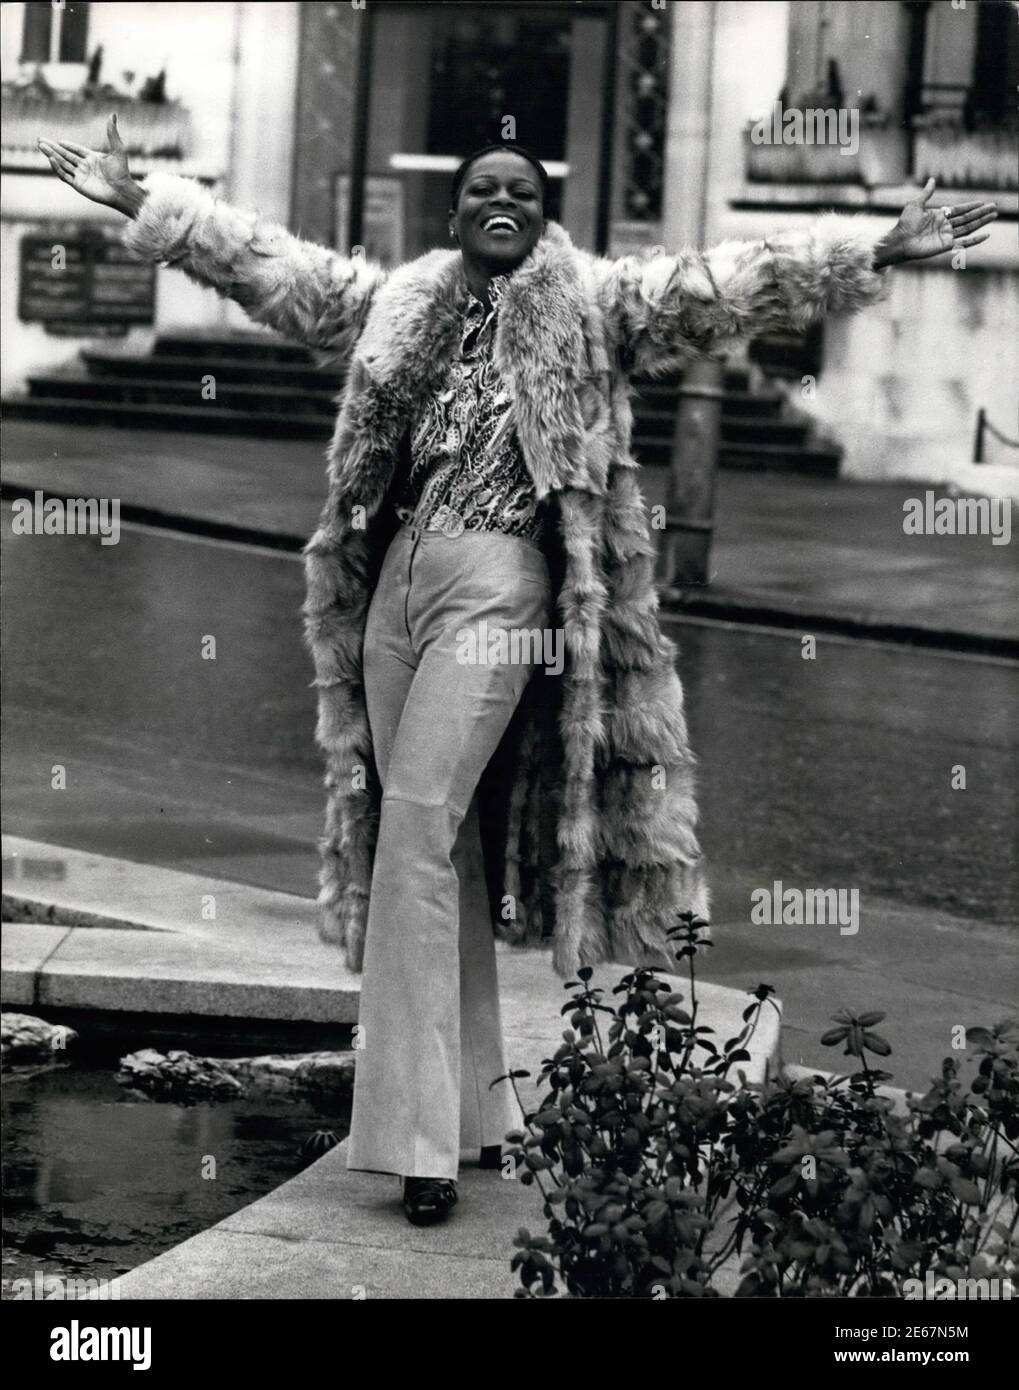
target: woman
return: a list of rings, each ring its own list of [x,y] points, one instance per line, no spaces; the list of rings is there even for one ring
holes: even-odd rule
[[[543,212],[547,178],[538,160],[518,146],[489,146],[468,157],[453,179],[448,233],[458,249],[431,252],[394,271],[311,244],[217,201],[193,181],[157,173],[136,185],[112,116],[106,153],[65,142],[39,142],[59,178],[132,218],[125,244],[237,300],[253,319],[306,344],[348,373],[329,456],[329,497],[306,553],[305,624],[319,691],[318,739],[326,754],[329,799],[321,878],[322,934],[344,946],[351,969],[363,969],[358,1060],[348,1166],[403,1177],[404,1208],[412,1222],[441,1221],[455,1203],[460,1148],[480,1146],[483,1162],[496,1167],[509,1116],[504,1086],[489,1086],[504,1071],[492,923],[506,940],[536,944],[550,936],[559,974],[607,959],[668,965],[666,932],[682,909],[707,915],[708,899],[696,830],[693,773],[673,644],[659,632],[652,539],[631,453],[627,374],[668,374],[696,355],[718,354],[741,334],[804,327],[828,311],[858,309],[882,296],[887,266],[977,244],[993,205],[930,208],[933,180],[880,239],[855,219],[825,215],[803,231],[696,252],[605,260],[579,250]],[[536,633],[565,639],[562,669],[541,649],[516,639]]]

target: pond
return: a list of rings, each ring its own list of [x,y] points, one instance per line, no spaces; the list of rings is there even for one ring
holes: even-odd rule
[[[14,1298],[13,1281],[40,1275],[112,1279],[205,1229],[277,1187],[306,1166],[298,1150],[314,1131],[331,1130],[341,1140],[349,1130],[349,1101],[322,1102],[316,1097],[271,1093],[227,1100],[180,1103],[147,1100],[127,1091],[115,1080],[118,1058],[139,1047],[153,1045],[169,1051],[166,1040],[133,1039],[130,1045],[113,1046],[108,1038],[98,1044],[79,1041],[65,1063],[45,1069],[22,1069],[5,1073],[3,1091],[3,1299]],[[190,1038],[168,1044],[204,1055],[227,1055]]]

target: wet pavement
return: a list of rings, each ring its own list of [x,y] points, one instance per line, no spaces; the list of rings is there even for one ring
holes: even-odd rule
[[[716,617],[760,617],[772,624],[812,623],[833,630],[881,634],[953,649],[1013,656],[1019,655],[1019,581],[1015,545],[995,544],[988,535],[903,535],[904,501],[925,496],[919,483],[842,483],[787,474],[719,471],[709,587],[688,589],[677,601]],[[312,442],[91,427],[74,431],[60,425],[16,420],[4,423],[4,492],[27,497],[38,487],[59,496],[115,497],[140,520],[213,536],[262,541],[297,551],[315,528],[325,492],[324,450]],[[665,501],[668,468],[645,466],[640,481],[649,504]],[[970,472],[998,488],[1001,469]]]
[[[827,1058],[811,1039],[840,1004],[899,1008],[897,1035],[912,1059],[903,1084],[921,1084],[939,1055],[947,1022],[993,1022],[1015,1000],[1017,695],[1016,664],[819,635],[816,660],[804,660],[798,635],[686,620],[668,625],[679,644],[692,738],[701,760],[702,839],[712,862],[718,944],[706,973],[720,984],[776,983],[806,1059],[821,1065]],[[301,636],[302,567],[296,556],[128,525],[112,547],[87,537],[12,536],[5,505],[3,560],[4,820],[9,833],[313,896],[322,798],[310,664]],[[833,928],[750,924],[750,892],[779,878],[787,886],[859,889],[862,927],[854,937]],[[965,767],[966,789],[952,789],[952,769]],[[66,788],[52,786],[56,765],[66,768]],[[216,660],[202,659],[208,637],[216,638]]]

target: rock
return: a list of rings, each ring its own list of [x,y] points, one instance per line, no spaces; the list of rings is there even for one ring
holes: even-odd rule
[[[262,1091],[293,1091],[296,1074],[301,1061],[301,1056],[287,1056],[267,1055],[249,1058],[231,1059],[217,1059],[225,1071],[237,1078],[246,1091],[254,1089]]]
[[[67,1049],[79,1037],[75,1031],[63,1025],[53,1025],[33,1016],[11,1012],[3,1012],[0,1016],[0,1052],[3,1068],[13,1065],[62,1060]]]
[[[321,1052],[306,1054],[273,1054],[255,1057],[222,1059],[198,1057],[181,1050],[163,1054],[153,1049],[143,1049],[122,1059],[117,1079],[120,1083],[158,1099],[174,1099],[208,1097],[229,1098],[255,1092],[311,1093],[317,1097],[344,1098],[352,1093],[354,1070],[354,1053]]]
[[[220,1065],[250,1087],[273,1090],[283,1089],[320,1096],[343,1097],[352,1093],[354,1070],[354,1053],[323,1052],[305,1054],[269,1055],[240,1059],[220,1059]]]
[[[120,1084],[159,1099],[233,1098],[244,1094],[243,1084],[228,1072],[216,1059],[196,1057],[184,1051],[176,1050],[163,1054],[154,1049],[144,1049],[122,1058],[117,1075]]]
[[[355,1070],[355,1053],[312,1053],[300,1060],[295,1079],[298,1089],[321,1096],[352,1096]]]

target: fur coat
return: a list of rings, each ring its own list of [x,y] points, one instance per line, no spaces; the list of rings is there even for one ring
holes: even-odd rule
[[[669,965],[665,933],[684,908],[709,916],[709,894],[697,836],[694,772],[674,643],[660,631],[654,575],[656,550],[633,456],[627,376],[670,374],[693,356],[721,356],[739,335],[803,328],[826,312],[857,309],[882,296],[885,274],[871,268],[876,233],[855,217],[826,214],[802,229],[757,242],[726,242],[708,251],[655,252],[610,261],[579,250],[554,221],[512,276],[501,300],[495,362],[509,385],[523,454],[539,498],[553,513],[548,553],[566,657],[561,676],[535,675],[478,791],[494,930],[520,945],[552,940],[554,969],[564,977],[601,960]],[[317,530],[306,545],[305,632],[314,663],[318,702],[317,740],[325,754],[327,805],[319,895],[323,936],[343,946],[351,969],[361,968],[381,795],[362,687],[361,652],[366,612],[394,524],[389,496],[406,460],[408,427],[420,405],[440,386],[457,345],[467,286],[458,250],[434,250],[392,271],[312,244],[221,202],[191,180],[153,173],[144,207],[124,235],[127,246],[233,298],[256,320],[307,346],[347,374],[328,457],[328,493]]]

